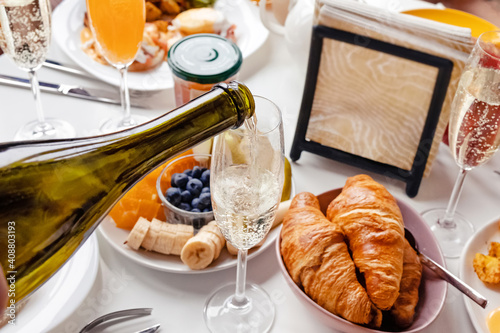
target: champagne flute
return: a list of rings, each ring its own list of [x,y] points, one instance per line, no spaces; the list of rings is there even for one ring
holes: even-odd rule
[[[28,72],[36,107],[37,119],[26,124],[18,130],[15,136],[16,140],[50,139],[71,137],[75,136],[75,130],[70,124],[63,120],[44,117],[40,95],[40,90],[36,72],[46,59],[51,37],[51,10],[49,0],[9,0],[0,5],[0,45],[2,49],[14,62],[17,67]]]
[[[500,31],[484,32],[476,42],[475,46],[468,59],[460,80],[452,105],[449,129],[449,143],[452,154],[460,170],[459,175],[454,186],[448,205],[446,209],[433,209],[425,212],[421,215],[430,225],[441,245],[444,255],[449,258],[459,257],[463,247],[474,231],[473,225],[462,216],[456,210],[466,174],[472,169],[487,162],[499,148],[500,140]]]
[[[133,62],[140,48],[143,38],[143,33],[145,25],[145,0],[87,0],[87,10],[90,26],[96,41],[98,47],[101,53],[108,62],[119,71],[120,77],[120,91],[123,114],[124,115],[105,120],[100,129],[103,133],[115,132],[127,128],[135,126],[148,120],[148,118],[136,115],[132,116],[130,108],[130,100],[127,82],[127,76],[128,68]]]
[[[262,97],[255,96],[255,115],[248,119],[240,129],[227,131],[216,138],[212,155],[211,175],[212,203],[215,219],[226,240],[238,249],[238,257],[236,282],[225,286],[216,291],[207,301],[204,311],[204,317],[210,332],[265,332],[269,330],[274,320],[274,305],[265,291],[255,284],[246,284],[247,251],[260,242],[270,230],[281,196],[284,168],[284,144],[282,120],[280,110],[274,103]]]

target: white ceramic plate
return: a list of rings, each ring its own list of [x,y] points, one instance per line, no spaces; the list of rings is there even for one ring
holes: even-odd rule
[[[98,244],[96,235],[93,235],[56,274],[31,296],[25,306],[19,312],[16,317],[16,326],[6,324],[0,331],[3,333],[21,333],[48,332],[62,322],[77,309],[88,294],[92,287],[98,272],[99,256]]]
[[[83,18],[86,11],[85,0],[65,0],[54,10],[52,18],[52,29],[54,39],[60,48],[77,64],[92,75],[110,84],[119,86],[119,78],[118,71],[110,66],[99,64],[88,57],[81,49],[80,32],[83,27]],[[256,14],[256,9],[252,7],[248,0],[218,0],[216,8],[222,11],[229,22],[237,25],[236,33],[237,44],[241,50],[244,59],[259,49],[268,37],[268,32],[264,27]],[[173,81],[170,70],[165,61],[161,66],[153,70],[145,72],[131,72],[128,76],[128,84],[130,89],[139,90],[157,90],[173,88]]]
[[[489,333],[486,322],[487,315],[493,310],[500,307],[500,285],[486,285],[479,279],[474,271],[473,264],[473,260],[477,252],[488,255],[489,244],[493,241],[500,242],[500,227],[499,229],[500,218],[480,228],[467,243],[461,255],[460,270],[460,276],[462,280],[476,290],[482,295],[488,299],[488,304],[484,310],[471,300],[464,295],[464,300],[468,313],[475,328],[480,333]]]
[[[174,273],[191,274],[202,274],[221,270],[236,266],[237,261],[236,257],[229,254],[224,247],[218,259],[206,268],[202,270],[192,270],[182,262],[179,256],[173,255],[165,255],[140,249],[136,251],[128,247],[124,242],[129,234],[128,230],[117,228],[114,222],[111,218],[107,217],[101,223],[98,229],[107,241],[120,253],[126,257],[139,264],[152,269]],[[263,245],[255,249],[250,249],[247,259],[251,259],[264,251],[268,247],[273,244],[280,231],[279,226],[270,231]]]

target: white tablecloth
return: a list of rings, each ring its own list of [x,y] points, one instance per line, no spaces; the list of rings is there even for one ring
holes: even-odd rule
[[[186,275],[161,272],[145,268],[123,257],[99,236],[100,261],[97,278],[89,294],[76,311],[59,323],[51,332],[76,332],[90,320],[102,314],[122,309],[142,307],[154,307],[152,316],[128,322],[122,332],[133,332],[150,324],[161,323],[163,332],[207,332],[202,315],[203,307],[208,295],[219,286],[235,280],[235,268],[208,274]],[[305,66],[298,66],[287,51],[282,37],[271,35],[261,49],[244,61],[239,80],[247,84],[253,93],[265,96],[276,102],[283,110],[286,138],[286,150],[288,155],[293,137],[303,89]],[[272,332],[332,332],[307,312],[288,287],[278,268],[276,250],[273,246],[248,263],[248,281],[259,284],[272,296],[276,306],[276,317]],[[493,160],[469,174],[457,209],[478,227],[500,216],[500,176],[492,171],[500,169],[500,153]],[[423,180],[418,196],[412,200],[406,196],[403,183],[375,174],[368,173],[385,185],[393,195],[411,205],[418,211],[445,206],[458,172],[447,146],[442,145],[429,178]],[[347,177],[366,171],[352,167],[308,153],[303,153],[299,161],[293,164],[293,177],[297,191],[308,191],[318,194],[343,185]],[[44,93],[42,97],[46,115],[66,119],[76,127],[78,136],[94,133],[102,118],[121,111],[119,107]],[[0,141],[9,141],[20,126],[35,116],[33,101],[29,90],[0,86]],[[423,332],[473,332],[474,330],[465,308],[462,295],[450,286],[444,308],[439,318]],[[86,80],[46,69],[40,69],[39,80],[100,86],[98,81]],[[159,101],[165,107],[155,110],[133,110],[134,113],[154,117],[173,107],[173,94],[171,90],[161,94]],[[0,72],[13,75],[24,75],[4,56],[0,56]],[[54,44],[51,50],[51,58],[72,63]],[[458,273],[459,260],[446,260],[451,272]],[[105,332],[112,332],[114,327],[108,327]]]

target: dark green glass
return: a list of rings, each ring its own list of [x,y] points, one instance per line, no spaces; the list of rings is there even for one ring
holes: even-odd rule
[[[16,282],[15,301],[20,300],[40,286],[61,267],[92,233],[102,219],[123,194],[149,172],[170,158],[227,129],[240,126],[254,111],[254,100],[247,87],[236,82],[214,86],[213,90],[188,103],[154,120],[134,128],[111,134],[93,137],[46,141],[29,141],[0,144],[0,261],[5,273],[15,271]],[[15,262],[9,247],[9,225],[15,229]]]

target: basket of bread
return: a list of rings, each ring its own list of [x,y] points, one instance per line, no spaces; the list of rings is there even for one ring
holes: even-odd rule
[[[342,189],[333,190],[317,196],[307,192],[298,193],[292,200],[290,208],[284,217],[281,234],[277,241],[277,251],[281,269],[286,281],[300,301],[327,326],[345,332],[417,332],[430,324],[441,311],[446,296],[447,284],[423,268],[416,253],[406,240],[404,234],[405,227],[416,235],[423,251],[442,265],[444,260],[440,249],[430,229],[415,211],[403,202],[396,200],[385,187],[366,175],[358,175],[348,179]]]

